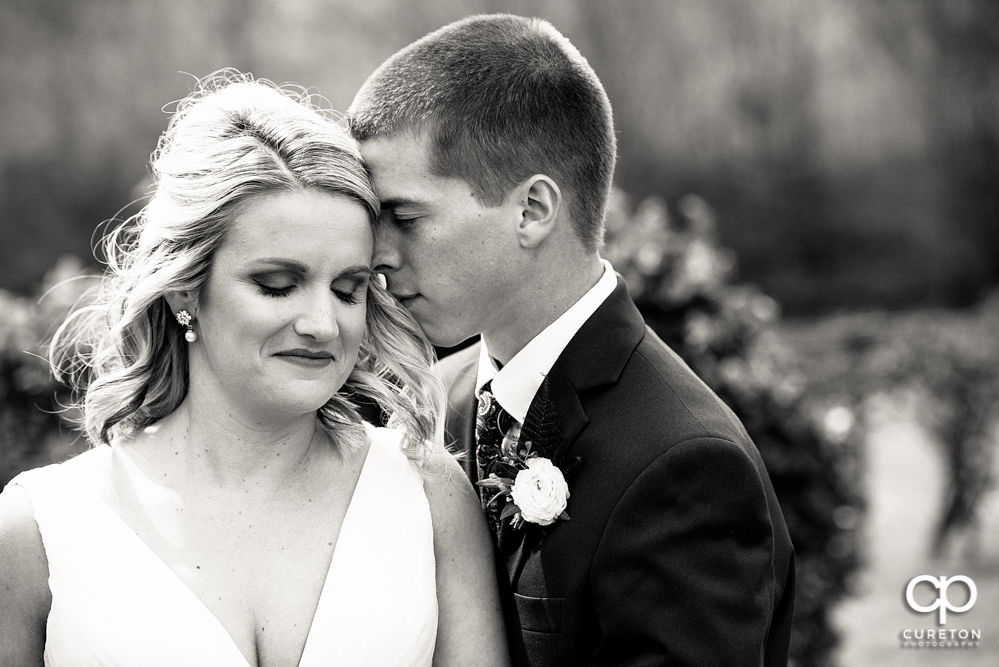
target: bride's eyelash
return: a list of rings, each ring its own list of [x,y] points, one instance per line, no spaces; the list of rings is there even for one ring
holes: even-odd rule
[[[359,300],[353,293],[349,293],[335,292],[339,299],[345,303],[349,305],[353,305],[358,304]]]
[[[270,287],[264,284],[258,282],[257,285],[261,294],[272,297],[284,297],[289,295],[294,287],[294,285],[278,288]]]
[[[367,291],[367,282],[355,286],[350,290],[333,290],[337,297],[343,302],[349,305],[355,305],[361,302]]]

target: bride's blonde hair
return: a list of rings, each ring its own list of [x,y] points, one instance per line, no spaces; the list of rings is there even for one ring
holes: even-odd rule
[[[104,240],[108,268],[92,303],[73,312],[54,335],[48,353],[55,376],[71,385],[81,397],[82,428],[92,444],[106,443],[150,425],[176,410],[188,392],[188,346],[164,295],[173,291],[201,295],[206,285],[214,255],[223,241],[235,207],[249,198],[275,192],[315,189],[356,201],[366,209],[374,225],[380,208],[356,146],[343,127],[306,92],[278,86],[232,70],[223,70],[200,81],[196,91],[179,103],[152,157],[154,194],[143,210],[111,231]],[[358,403],[365,403],[404,431],[404,449],[409,457],[422,463],[442,440],[443,386],[431,367],[434,351],[409,313],[390,296],[378,280],[368,281],[366,328],[355,367],[342,388],[317,413],[338,446],[351,447],[362,441],[364,429]]]

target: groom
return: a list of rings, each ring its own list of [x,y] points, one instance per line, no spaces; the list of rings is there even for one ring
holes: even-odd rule
[[[792,547],[776,497],[758,452],[736,417],[644,323],[621,278],[599,257],[604,211],[615,163],[615,139],[608,99],[593,70],[575,48],[546,21],[495,14],[469,18],[444,27],[395,54],[366,81],[347,114],[384,208],[376,237],[375,266],[436,345],[453,346],[479,333],[482,341],[440,362],[449,390],[448,435],[466,452],[465,471],[477,482],[497,541],[512,654],[516,665],[784,665],[787,661],[794,590]]]

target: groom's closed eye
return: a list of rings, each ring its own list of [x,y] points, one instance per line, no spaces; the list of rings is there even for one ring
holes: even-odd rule
[[[405,229],[411,225],[415,218],[400,218],[394,211],[383,209],[378,219],[378,225],[384,225],[391,226],[401,230]]]
[[[409,228],[418,220],[424,216],[424,211],[420,208],[409,202],[393,201],[387,201],[382,203],[382,210],[379,219],[380,222],[393,225],[403,230]]]
[[[407,217],[396,215],[392,217],[395,225],[402,230],[405,230],[410,228],[418,221],[420,216],[415,216]]]

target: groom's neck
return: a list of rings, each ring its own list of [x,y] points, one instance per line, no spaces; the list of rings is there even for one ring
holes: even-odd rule
[[[567,253],[560,258],[540,257],[533,267],[535,271],[526,275],[524,280],[507,297],[500,309],[502,315],[491,330],[482,332],[482,336],[492,356],[502,364],[506,364],[533,339],[568,310],[596,284],[604,270],[598,254],[594,252],[583,255]]]

